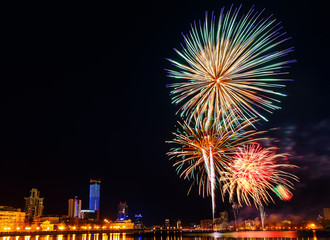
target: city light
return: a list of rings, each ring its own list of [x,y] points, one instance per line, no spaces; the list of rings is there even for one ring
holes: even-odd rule
[[[102,233],[102,240],[121,239],[117,232],[123,232],[129,230],[141,232],[146,231],[172,231],[174,232],[215,230],[235,231],[238,229],[241,231],[257,231],[262,229],[258,220],[246,220],[234,226],[228,219],[228,212],[220,212],[220,216],[227,216],[222,218],[215,218],[213,222],[211,219],[202,220],[200,225],[196,224],[189,226],[182,226],[181,219],[173,223],[169,219],[165,219],[165,224],[158,226],[151,226],[149,229],[142,225],[142,214],[135,214],[135,222],[128,218],[128,206],[126,202],[119,204],[118,211],[118,217],[115,221],[105,217],[102,221],[96,221],[94,217],[88,220],[77,218],[71,218],[65,215],[62,220],[60,217],[44,216],[37,216],[34,221],[26,221],[25,218],[20,218],[26,213],[12,207],[0,206],[0,213],[0,233],[6,234],[13,232],[26,233],[33,236],[33,233],[41,234],[44,232],[48,232],[52,234],[55,232],[61,232],[61,234],[67,234],[67,230],[72,236],[71,240],[75,240],[75,233],[82,234],[82,240],[99,240],[99,234]],[[323,229],[319,222],[306,221],[294,222],[287,220],[271,222],[268,218],[268,222],[266,221],[264,230],[271,231],[284,231],[288,230],[301,231],[313,231]],[[287,198],[287,190],[283,192],[283,185],[274,185],[283,199]],[[19,219],[15,224],[8,224],[10,219]],[[324,216],[328,219],[327,211],[330,211],[328,208],[324,208]],[[56,235],[56,240],[62,240],[64,235]],[[110,238],[104,236],[104,232],[110,232]],[[86,210],[85,213],[93,213],[95,210]],[[222,229],[221,224],[227,224],[226,228]],[[211,223],[210,225],[202,223],[204,221]],[[50,240],[47,234],[44,240]],[[39,235],[36,235],[35,240],[39,240]],[[40,193],[34,190],[33,193]],[[8,211],[13,211],[8,215]],[[31,238],[25,238],[25,240],[29,240]],[[317,220],[322,219],[325,217],[321,217]],[[87,231],[88,235],[84,235]],[[4,214],[5,209],[7,212]]]
[[[310,223],[312,224],[309,224],[309,228],[311,229],[315,229],[316,225],[314,223]]]

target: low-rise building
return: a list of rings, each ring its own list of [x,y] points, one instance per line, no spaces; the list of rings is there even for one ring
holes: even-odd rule
[[[54,224],[51,224],[50,221],[45,221],[41,223],[40,226],[42,231],[53,231],[54,229]]]
[[[255,225],[254,220],[249,220],[251,219],[245,221],[245,230],[255,230]]]
[[[115,229],[134,229],[134,224],[129,218],[128,220],[124,220],[120,221],[120,220],[115,221],[112,223],[110,223],[110,228]]]
[[[213,220],[211,219],[203,219],[202,221],[201,219],[200,226],[201,230],[212,230],[213,228]]]
[[[39,218],[39,222],[43,222],[48,221],[52,224],[56,224],[60,222],[60,216],[44,216]]]
[[[96,218],[97,220],[97,214],[98,214],[96,210],[92,210],[88,209],[90,210],[82,210],[80,211],[81,215],[81,219],[85,220],[94,221]]]
[[[24,226],[25,218],[25,212],[21,212],[21,209],[17,208],[17,209],[12,207],[6,206],[0,206],[0,231],[11,231],[15,230]]]

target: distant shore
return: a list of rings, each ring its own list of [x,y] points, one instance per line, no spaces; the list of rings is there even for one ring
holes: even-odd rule
[[[166,230],[160,231],[155,232],[150,230],[141,230],[134,229],[130,230],[96,230],[74,231],[34,231],[28,232],[24,231],[20,232],[0,232],[0,236],[26,236],[49,235],[53,236],[58,235],[69,235],[76,234],[74,235],[87,234],[117,234],[115,233],[133,235],[138,234],[147,234],[145,235],[154,234],[174,234],[191,235],[208,234],[212,234],[221,235],[225,237],[235,235],[247,235],[251,236],[256,235],[256,236],[269,235],[275,233],[280,234],[291,233],[295,233],[299,237],[314,237],[312,236],[321,237],[330,237],[330,231],[320,230],[306,230],[286,231],[288,230],[280,231],[249,231],[227,232],[223,232],[201,231],[193,231],[187,230],[172,232]]]

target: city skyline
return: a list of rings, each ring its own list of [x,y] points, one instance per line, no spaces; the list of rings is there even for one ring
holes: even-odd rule
[[[205,10],[219,14],[221,7],[239,6],[239,1],[209,2],[193,1],[170,1],[163,4],[161,10],[156,4],[139,3],[119,4],[117,17],[111,5],[98,6],[72,5],[65,6],[33,5],[8,6],[6,13],[9,20],[5,23],[3,53],[1,57],[2,68],[1,105],[2,111],[0,145],[1,168],[3,172],[0,177],[4,193],[0,205],[24,209],[24,199],[32,187],[38,189],[44,199],[44,214],[67,214],[68,199],[78,196],[82,201],[82,209],[89,209],[89,179],[102,179],[100,200],[101,216],[117,217],[118,202],[128,202],[130,215],[141,213],[147,222],[163,223],[164,219],[180,218],[184,222],[210,218],[210,199],[199,196],[195,187],[187,197],[189,182],[179,178],[166,154],[170,146],[164,142],[172,139],[171,132],[175,131],[177,106],[172,106],[168,96],[171,91],[165,87],[170,82],[164,69],[171,68],[166,58],[174,58],[175,54],[172,48],[179,48],[183,39],[180,32],[187,34],[192,21],[204,18]],[[283,22],[284,29],[292,39],[287,43],[296,47],[292,57],[299,61],[291,66],[290,75],[295,81],[288,82],[284,92],[290,96],[282,99],[282,108],[269,116],[269,122],[257,126],[260,130],[272,128],[267,135],[277,139],[281,150],[291,153],[290,162],[300,168],[293,170],[300,179],[300,183],[296,184],[292,200],[288,202],[278,201],[265,207],[267,214],[316,218],[330,202],[330,194],[327,190],[330,179],[330,128],[330,114],[327,110],[329,85],[327,78],[328,48],[329,37],[326,31],[329,27],[324,6],[315,3],[303,4],[298,1],[263,2],[259,0],[243,2],[244,13],[254,5],[267,16],[273,14],[277,20]],[[221,194],[217,192],[216,212],[227,210],[231,216],[231,204],[221,201]],[[245,207],[242,214],[259,216],[257,210]],[[143,6],[142,10],[135,11],[139,4]]]
[[[82,200],[78,199],[77,197],[68,199],[68,203],[66,211],[67,214],[62,214],[64,211],[59,212],[55,214],[46,215],[42,214],[44,209],[43,203],[44,197],[40,199],[40,191],[33,187],[30,191],[30,197],[25,197],[25,211],[22,211],[30,222],[34,222],[34,217],[51,217],[49,218],[59,217],[59,219],[68,217],[89,220],[96,218],[91,221],[109,221],[107,220],[116,221],[122,221],[138,219],[138,223],[141,221],[142,217],[141,213],[137,214],[137,213],[128,215],[128,204],[125,202],[119,202],[116,208],[117,217],[113,218],[112,216],[106,215],[102,218],[98,219],[97,210],[95,209],[82,210]],[[317,219],[313,217],[300,217],[296,215],[289,215],[291,214],[284,215],[278,212],[266,213],[266,222],[270,222],[292,221],[296,223],[300,223],[306,221],[313,221],[315,222],[321,218],[328,219],[330,218],[330,208],[323,207],[317,217]],[[245,223],[243,221],[253,221],[260,222],[260,216],[258,216],[258,211],[252,206],[247,206],[243,207],[239,207],[238,210],[237,222]],[[234,208],[231,208],[217,212],[215,222],[224,220],[228,223],[235,224]],[[165,219],[164,227],[171,226],[170,222],[174,220],[181,222],[181,218],[177,216]],[[211,224],[208,222],[213,220],[212,219],[202,218],[195,222],[189,221],[185,222],[185,227],[193,223],[198,225],[200,221],[206,221],[206,225]],[[12,210],[21,209],[16,206],[1,206]],[[90,179],[89,183],[94,183],[95,180]],[[96,180],[98,184],[102,180]],[[158,222],[154,222],[153,225],[160,223]],[[91,192],[89,194],[89,199],[90,201]],[[221,230],[218,226],[216,229]],[[94,212],[90,215],[92,210]],[[88,204],[90,207],[90,202]],[[85,216],[84,214],[89,214]],[[99,207],[98,211],[100,211]]]

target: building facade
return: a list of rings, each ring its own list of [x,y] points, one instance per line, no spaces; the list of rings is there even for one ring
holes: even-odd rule
[[[213,228],[213,220],[211,219],[203,219],[202,221],[201,219],[200,225],[200,229],[203,230],[212,230]]]
[[[49,221],[45,221],[41,223],[40,226],[43,232],[44,231],[53,231],[54,229],[54,224],[53,224]]]
[[[255,230],[255,224],[254,220],[249,220],[251,219],[245,221],[245,230]]]
[[[122,221],[123,220],[127,220],[128,218],[128,206],[126,202],[122,203],[120,202],[118,206],[118,220]]]
[[[176,228],[179,229],[183,228],[182,227],[182,222],[179,218],[179,220],[177,220],[176,224]]]
[[[221,213],[220,211],[220,216],[219,218],[215,218],[214,221],[214,225],[213,230],[218,231],[223,231],[227,229],[228,227],[228,212],[226,211],[222,211]]]
[[[4,206],[0,206],[0,231],[10,231],[15,230],[18,228],[22,228],[24,224],[25,220],[25,212],[21,212],[21,209],[16,209],[12,207]]]
[[[324,218],[326,220],[330,220],[330,208],[323,208]]]
[[[97,217],[97,211],[95,210],[81,210],[81,219],[92,221],[97,219],[98,215]]]
[[[76,199],[69,199],[68,202],[68,216],[71,218],[81,218],[81,212],[82,200],[77,199],[77,197],[74,198]]]
[[[220,212],[220,221],[223,222],[227,222],[228,224],[228,212],[227,211],[224,211]]]
[[[166,228],[170,228],[170,220],[169,219],[165,219],[165,222],[164,227]]]
[[[114,221],[113,223],[110,223],[110,228],[115,229],[134,229],[134,223],[129,219],[127,220]]]
[[[135,214],[135,218],[134,225],[136,229],[143,229],[144,225],[143,227],[142,215],[140,214]]]
[[[44,208],[43,203],[44,198],[40,198],[40,193],[37,189],[33,188],[30,191],[30,195],[29,197],[25,197],[25,210],[26,218],[27,216],[30,220],[34,218],[35,217],[39,217],[42,215],[43,211]]]
[[[100,188],[101,180],[97,179],[99,180],[90,179],[90,188],[89,205],[89,210],[95,210],[97,213],[97,220],[99,220],[100,202]]]

